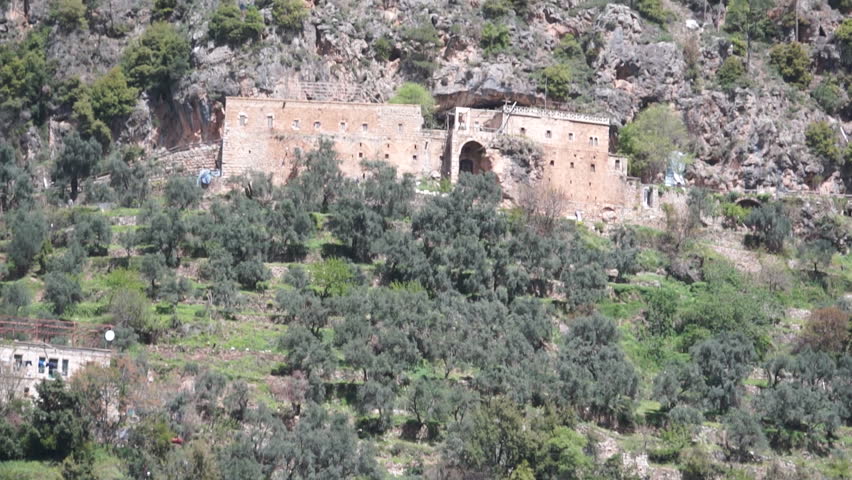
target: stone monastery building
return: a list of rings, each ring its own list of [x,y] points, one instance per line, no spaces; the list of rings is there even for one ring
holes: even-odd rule
[[[460,172],[480,173],[490,171],[495,173],[506,191],[530,179],[533,187],[549,185],[564,192],[569,200],[568,214],[578,211],[586,215],[617,212],[632,203],[626,159],[609,154],[609,119],[564,112],[514,106],[493,110],[456,107],[451,111],[447,130],[426,129],[419,105],[326,102],[257,98],[227,97],[226,102],[220,166],[223,177],[237,176],[253,169],[273,174],[273,181],[284,182],[297,173],[293,169],[298,150],[309,151],[324,137],[333,140],[340,159],[342,172],[351,177],[362,177],[361,162],[365,160],[383,160],[395,166],[400,172],[413,174],[416,178],[441,177],[456,181]],[[499,149],[500,141],[507,138],[524,137],[539,146],[542,154],[536,166],[524,167]],[[521,173],[526,168],[534,173]]]

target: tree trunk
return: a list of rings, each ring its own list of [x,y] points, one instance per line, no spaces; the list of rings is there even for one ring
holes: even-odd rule
[[[78,193],[78,180],[77,176],[73,176],[71,179],[71,199],[72,201],[76,201]]]

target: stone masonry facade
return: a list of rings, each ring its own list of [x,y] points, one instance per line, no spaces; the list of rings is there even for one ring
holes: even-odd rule
[[[294,167],[298,152],[314,149],[322,137],[333,141],[345,175],[356,178],[364,174],[360,163],[366,160],[383,160],[395,166],[401,174],[411,174],[418,178],[447,178],[455,182],[461,172],[479,173],[493,171],[505,189],[517,186],[518,166],[498,148],[501,138],[524,138],[541,148],[542,156],[528,182],[534,188],[553,188],[563,191],[569,202],[566,214],[578,212],[587,217],[597,217],[604,213],[620,215],[623,209],[634,206],[635,200],[627,174],[627,160],[609,153],[609,120],[605,118],[513,106],[493,110],[458,107],[450,111],[446,130],[426,129],[419,105],[326,102],[257,98],[227,97],[221,151],[217,165],[224,178],[241,175],[251,170],[258,170],[273,175],[273,182],[284,183],[297,173]]]

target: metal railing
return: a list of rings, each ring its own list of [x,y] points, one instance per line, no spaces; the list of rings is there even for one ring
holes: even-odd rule
[[[86,324],[60,320],[38,319],[22,317],[0,316],[0,337],[12,340],[39,341],[46,343],[53,343],[60,339],[66,341],[68,346],[78,347],[101,348],[105,347],[104,333],[114,327],[108,324]]]

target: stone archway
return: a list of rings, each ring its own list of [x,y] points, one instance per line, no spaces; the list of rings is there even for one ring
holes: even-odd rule
[[[465,143],[462,147],[459,154],[459,173],[464,172],[476,174],[484,173],[492,170],[492,165],[490,160],[485,156],[485,147],[477,141],[472,140]]]

